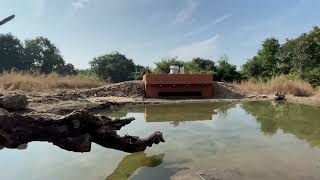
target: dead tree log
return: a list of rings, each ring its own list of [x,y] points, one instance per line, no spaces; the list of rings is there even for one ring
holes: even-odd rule
[[[144,151],[146,148],[164,141],[161,132],[156,132],[148,137],[143,139],[133,136],[119,136],[117,133],[122,127],[132,122],[135,118],[117,119],[111,119],[105,116],[92,114],[84,110],[75,111],[65,116],[59,116],[51,114],[36,113],[23,115],[12,113],[0,115],[0,146],[11,148],[15,148],[22,144],[25,144],[34,141],[44,141],[51,142],[63,149],[76,152],[89,152],[91,149],[91,143],[93,142],[107,148],[111,148],[131,153],[133,152]]]

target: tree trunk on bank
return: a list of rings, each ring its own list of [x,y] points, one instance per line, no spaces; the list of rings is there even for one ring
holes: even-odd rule
[[[76,152],[89,152],[91,149],[91,143],[94,142],[104,147],[115,149],[131,153],[134,152],[144,151],[146,148],[164,141],[161,132],[156,132],[146,138],[142,139],[138,137],[129,135],[121,136],[117,135],[117,130],[120,130],[124,126],[132,122],[135,118],[117,119],[111,119],[105,116],[92,114],[84,110],[78,110],[80,111],[75,111],[65,116],[60,116],[51,114],[37,113],[23,115],[14,113],[4,113],[0,114],[0,146],[10,148],[16,148],[20,145],[35,141],[44,141],[51,142],[63,149]]]

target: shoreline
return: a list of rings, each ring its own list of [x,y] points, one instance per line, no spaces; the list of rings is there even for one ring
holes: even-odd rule
[[[64,101],[60,101],[56,103],[52,103],[48,104],[44,103],[30,103],[30,110],[41,113],[48,113],[64,115],[73,111],[82,109],[87,110],[91,112],[96,112],[114,110],[127,107],[133,106],[150,105],[173,104],[194,103],[194,104],[201,103],[218,103],[223,102],[238,103],[242,103],[254,101],[274,101],[272,97],[270,96],[264,98],[255,98],[221,99],[153,99],[137,98],[115,97],[97,97],[80,100]],[[285,102],[290,103],[306,105],[320,107],[320,100],[315,98],[309,97],[300,97],[288,96]]]
[[[228,83],[218,82],[214,83],[214,96],[210,98],[168,98],[162,99],[145,98],[144,87],[142,81],[127,81],[108,85],[90,89],[53,89],[52,91],[38,92],[15,91],[5,90],[0,90],[0,95],[21,94],[26,95],[29,103],[26,110],[18,112],[19,113],[26,114],[31,112],[42,113],[47,113],[61,115],[65,115],[73,111],[82,109],[94,112],[97,112],[102,110],[117,109],[127,106],[151,104],[168,104],[191,103],[206,103],[229,102],[269,101],[273,101],[274,97],[271,95],[261,94],[257,92],[248,92]],[[288,95],[286,97],[288,103],[301,104],[315,106],[320,106],[320,96],[300,97]]]

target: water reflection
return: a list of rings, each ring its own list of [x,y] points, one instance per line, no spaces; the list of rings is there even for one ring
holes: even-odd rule
[[[103,148],[95,144],[91,152],[82,154],[64,151],[50,144],[37,142],[29,143],[29,147],[22,151],[7,149],[0,150],[0,160],[7,163],[0,164],[0,179],[18,179],[22,177],[26,179],[121,179],[141,180],[146,179],[159,180],[172,179],[189,172],[193,173],[199,170],[208,170],[215,169],[214,173],[225,172],[230,169],[237,169],[247,179],[263,180],[267,179],[280,180],[320,179],[319,169],[320,165],[320,108],[293,104],[273,104],[269,102],[250,102],[241,104],[222,103],[154,105],[139,106],[121,109],[107,115],[119,117],[128,116],[137,118],[131,124],[121,129],[120,134],[136,134],[140,136],[159,130],[165,135],[166,142],[147,149],[145,153],[141,152],[129,155],[125,153]]]
[[[12,148],[13,149],[22,150],[26,150],[28,146],[27,142],[26,144],[22,144],[15,148]],[[0,150],[5,148],[7,147],[0,146]],[[8,149],[9,149],[9,148],[8,147]],[[10,148],[10,149],[11,149],[11,148]]]
[[[242,108],[255,117],[255,118],[260,124],[260,128],[262,132],[266,135],[272,135],[276,133],[280,128],[285,133],[289,133],[294,135],[298,138],[306,141],[312,146],[316,146],[320,145],[320,108],[311,106],[301,105],[286,103],[277,103],[277,104],[270,102],[250,102],[242,104]]]
[[[174,121],[172,122],[191,121],[195,121],[212,120],[212,116],[215,114],[214,107],[210,106],[206,104],[197,104],[197,110],[194,109],[195,104],[186,104],[178,106],[174,104],[168,104],[170,105],[160,106],[146,106],[144,111],[145,117],[145,121],[148,122],[169,122]]]
[[[184,122],[191,121],[203,121],[212,120],[215,115],[216,115],[218,111],[223,113],[225,110],[230,108],[230,103],[216,103],[212,104],[194,103],[187,103],[185,104],[178,104],[154,105],[142,106],[132,107],[128,109],[120,110],[113,113],[112,112],[112,116],[117,117],[123,117],[128,116],[127,114],[128,112],[133,113],[143,113],[145,122],[149,123],[158,122],[168,122],[175,127],[179,126],[179,124]]]
[[[161,164],[165,154],[154,155],[149,157],[143,152],[137,152],[139,153],[130,154],[124,157],[118,165],[117,167],[112,174],[107,177],[106,180],[125,180],[127,179],[134,174],[135,171],[142,167],[155,167]]]

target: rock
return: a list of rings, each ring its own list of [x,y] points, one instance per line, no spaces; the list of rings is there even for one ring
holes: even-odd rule
[[[0,116],[8,116],[9,114],[10,113],[6,110],[2,108],[0,108]]]
[[[260,98],[268,98],[268,96],[263,94],[263,95],[260,96]]]
[[[13,111],[26,109],[27,105],[28,105],[28,101],[26,96],[21,94],[16,94],[14,95],[9,95],[1,97],[0,98],[0,107],[4,108],[8,110],[13,110]]]
[[[285,101],[286,100],[285,95],[286,94],[281,94],[278,92],[277,91],[274,95],[274,100],[279,101]]]

